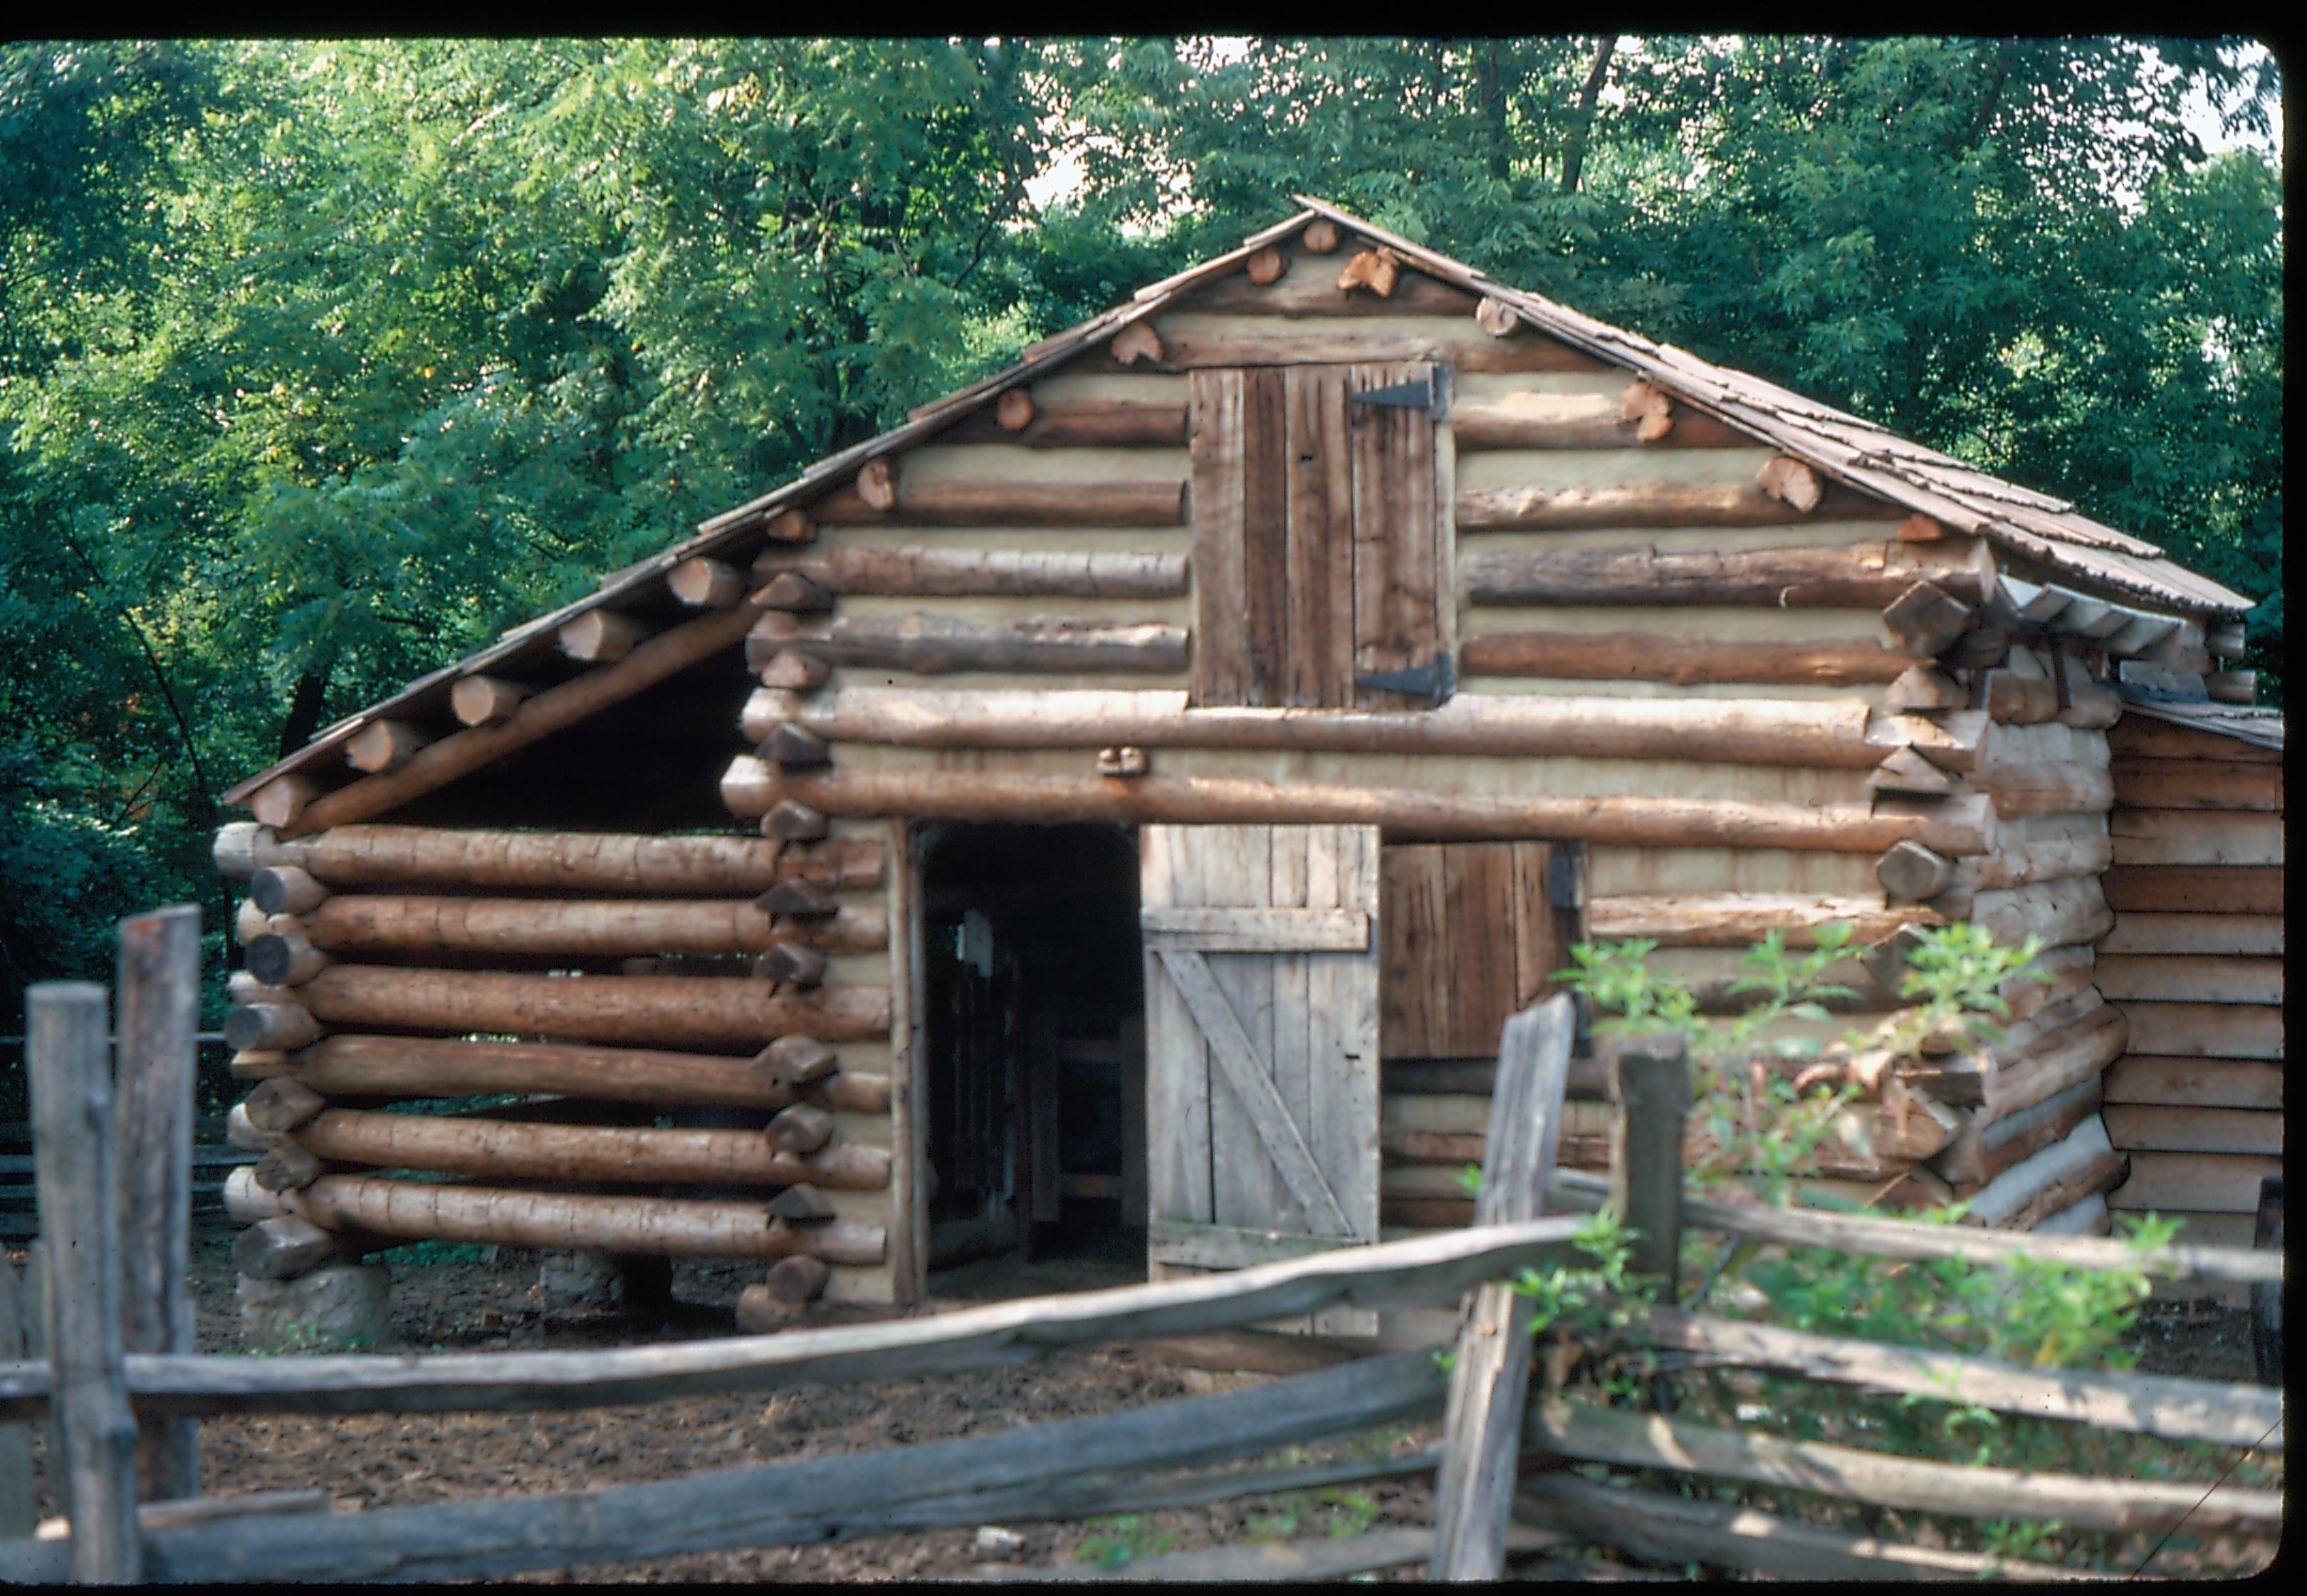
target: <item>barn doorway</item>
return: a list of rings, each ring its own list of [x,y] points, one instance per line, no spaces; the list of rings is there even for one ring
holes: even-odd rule
[[[999,1296],[1117,1284],[1145,1278],[1143,978],[1136,845],[1128,830],[1107,825],[942,824],[925,828],[919,841],[924,943],[922,960],[930,1291],[939,1296]]]

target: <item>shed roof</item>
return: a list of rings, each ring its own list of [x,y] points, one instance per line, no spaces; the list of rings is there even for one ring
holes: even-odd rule
[[[1014,365],[913,411],[902,425],[818,461],[786,483],[700,523],[695,533],[652,557],[604,576],[595,592],[504,633],[495,641],[319,731],[304,747],[228,789],[222,801],[239,805],[272,778],[326,761],[371,720],[435,710],[457,679],[550,652],[557,628],[576,616],[650,591],[687,559],[722,552],[746,539],[768,517],[842,484],[867,462],[922,442],[1022,383],[1034,380],[1132,324],[1152,317],[1205,283],[1239,269],[1254,252],[1322,218],[1394,251],[1415,269],[1508,306],[1528,325],[1589,354],[1643,375],[1680,401],[1773,445],[1827,474],[1987,541],[2077,584],[2131,602],[2200,615],[2239,615],[2252,600],[2175,564],[2156,546],[2080,516],[2070,503],[2001,480],[1943,454],[1902,440],[1880,426],[1773,384],[1595,320],[1543,296],[1499,283],[1483,272],[1308,195],[1294,216],[1251,235],[1234,250],[1136,291],[1128,301],[1029,347]]]
[[[2140,714],[2195,730],[2229,737],[2251,745],[2279,750],[2284,747],[2284,712],[2274,706],[2230,704],[2200,700],[2144,696],[2128,688],[2123,691],[2125,714]]]

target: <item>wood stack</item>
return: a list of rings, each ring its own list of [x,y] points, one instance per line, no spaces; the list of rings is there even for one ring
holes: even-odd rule
[[[2114,865],[2105,882],[2115,925],[2099,945],[2098,988],[2129,1020],[2130,1041],[2106,1078],[2105,1118],[2114,1146],[2130,1153],[2131,1177],[2105,1199],[2110,1207],[2184,1216],[2184,1240],[2249,1247],[2261,1176],[2280,1173],[2282,1149],[2284,775],[2281,749],[2184,724],[2175,713],[2133,709],[2108,733],[2116,807],[2112,815]]]
[[[218,837],[217,863],[252,892],[235,923],[250,968],[234,979],[234,1073],[258,1084],[235,1123],[266,1156],[227,1196],[244,1222],[317,1227],[322,1235],[268,1233],[248,1254],[275,1275],[408,1238],[748,1258],[812,1256],[868,1284],[887,1276],[890,1013],[882,845],[870,837],[818,841],[497,832],[352,824],[287,841],[261,825],[227,826]],[[526,1119],[370,1112],[392,1100],[527,1094]],[[759,1116],[752,1129],[668,1129],[615,1118],[695,1110],[746,1110]],[[760,979],[751,960],[789,950],[815,960],[808,984]],[[831,901],[829,914],[779,912],[795,892]],[[374,1171],[454,1174],[459,1184],[398,1182]],[[805,1147],[780,1130],[793,1114],[815,1115]],[[777,1211],[777,1193],[819,1193],[793,1213]],[[732,1187],[759,1189],[759,1201],[695,1194]]]

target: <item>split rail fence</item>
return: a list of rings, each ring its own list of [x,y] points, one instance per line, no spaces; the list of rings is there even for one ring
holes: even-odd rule
[[[1,1579],[38,1582],[430,1580],[974,1525],[1076,1519],[1387,1479],[1436,1476],[1436,1526],[1276,1546],[1235,1546],[1124,1566],[1124,1577],[1315,1578],[1422,1561],[1437,1578],[1497,1578],[1510,1552],[1559,1577],[1592,1568],[1566,1552],[1606,1544],[1643,1559],[1805,1578],[2104,1578],[2050,1565],[1874,1540],[1708,1500],[1597,1482],[1560,1466],[1567,1461],[1773,1484],[1892,1509],[2118,1529],[2279,1526],[2279,1492],[1956,1466],[1530,1395],[1529,1301],[1500,1284],[1525,1268],[1580,1265],[1578,1211],[1613,1201],[1640,1234],[1634,1267],[1671,1277],[1680,1227],[1908,1259],[2021,1255],[2109,1269],[2137,1262],[2118,1241],[2034,1236],[1711,1202],[1683,1195],[1680,1152],[1687,1064],[1677,1048],[1625,1048],[1614,1068],[1617,1110],[1609,1179],[1553,1168],[1573,1027],[1568,999],[1557,998],[1507,1022],[1474,1226],[1178,1281],[1011,1302],[910,1319],[589,1353],[321,1356],[263,1361],[191,1353],[188,1315],[152,1332],[145,1305],[182,1300],[184,1233],[151,1216],[186,1213],[192,1026],[176,973],[124,955],[118,1089],[107,1067],[102,987],[55,984],[32,989],[30,1029],[41,1216],[48,1252],[47,1359],[0,1359]],[[1384,1352],[1246,1389],[961,1438],[582,1491],[339,1513],[321,1490],[201,1498],[191,1433],[200,1415],[567,1409],[909,1378],[1024,1362],[1067,1347],[1219,1331],[1337,1308],[1388,1309],[1462,1303],[1457,1353]],[[2281,1449],[2281,1393],[2194,1378],[2047,1370],[1677,1311],[1669,1302],[1633,1329],[1637,1341],[1703,1362],[2223,1447]],[[1414,1454],[1271,1467],[1266,1453],[1441,1418],[1443,1440]],[[2148,1261],[2174,1277],[2250,1284],[2281,1280],[2277,1253],[2174,1245]],[[29,1422],[45,1422],[71,1518],[32,1532]],[[185,909],[124,921],[124,949],[158,921],[189,973],[198,920]],[[1015,1578],[1081,1577],[1078,1570],[1016,1570]],[[153,1135],[174,1153],[135,1164]]]

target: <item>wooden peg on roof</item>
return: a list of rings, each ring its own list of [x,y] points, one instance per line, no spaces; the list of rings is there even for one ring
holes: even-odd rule
[[[817,535],[816,524],[804,509],[798,508],[788,508],[769,519],[765,527],[767,538],[773,542],[800,544],[813,542]]]
[[[1474,318],[1479,329],[1493,337],[1504,337],[1514,331],[1519,325],[1520,317],[1514,308],[1503,301],[1486,296],[1479,301],[1474,312]]]
[[[1643,379],[1629,384],[1621,396],[1620,420],[1634,424],[1636,441],[1644,443],[1655,442],[1668,435],[1673,427],[1672,405],[1668,396],[1654,383]]]
[[[497,723],[508,719],[524,700],[532,695],[533,689],[524,685],[488,675],[474,675],[459,679],[451,688],[450,698],[452,712],[459,721],[468,728]]]
[[[261,824],[279,831],[294,825],[308,805],[321,795],[321,789],[315,781],[301,773],[284,774],[267,783],[252,797],[250,807]]]
[[[1110,344],[1111,355],[1118,364],[1129,365],[1141,359],[1157,363],[1163,356],[1163,346],[1158,334],[1147,320],[1140,320],[1133,322],[1114,336]]]
[[[861,468],[855,479],[854,489],[860,499],[873,509],[888,510],[895,508],[897,499],[897,479],[896,465],[890,457],[884,456],[869,461]]]
[[[1150,758],[1145,747],[1126,745],[1102,747],[1097,751],[1095,767],[1098,774],[1104,777],[1132,778],[1150,773]]]
[[[996,421],[1001,430],[1013,432],[1023,431],[1032,423],[1035,412],[1035,405],[1031,392],[1023,386],[1004,390],[996,403]]]
[[[1313,253],[1325,254],[1336,250],[1341,241],[1341,235],[1335,224],[1325,218],[1317,218],[1306,227],[1299,237],[1305,248]]]
[[[1247,273],[1252,282],[1261,286],[1270,286],[1284,274],[1287,265],[1286,258],[1278,248],[1269,245],[1259,250],[1250,257],[1246,268]]]
[[[433,739],[422,729],[406,721],[382,719],[371,721],[345,744],[347,764],[365,773],[382,774],[403,767],[416,752]]]
[[[559,627],[558,645],[568,657],[584,663],[606,664],[621,661],[650,635],[652,629],[630,617],[605,609],[595,609],[574,618]]]
[[[747,586],[747,574],[723,561],[700,556],[682,562],[669,574],[667,586],[682,604],[698,609],[727,609],[734,606],[743,598]]]
[[[1815,508],[1823,492],[1817,476],[1807,464],[1783,454],[1766,461],[1755,477],[1765,493],[1805,514]]]
[[[1397,282],[1401,258],[1391,249],[1381,246],[1376,249],[1361,251],[1351,258],[1338,278],[1338,288],[1344,293],[1363,287],[1380,298],[1391,297]]]
[[[1908,516],[1897,525],[1896,534],[1900,541],[1912,542],[1925,542],[1943,540],[1948,534],[1943,525],[1933,517],[1917,513]]]

